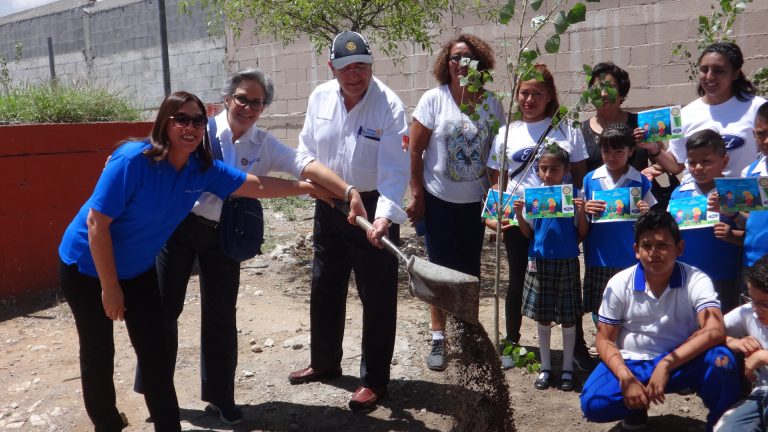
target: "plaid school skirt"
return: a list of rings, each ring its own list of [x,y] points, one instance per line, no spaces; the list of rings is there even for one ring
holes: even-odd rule
[[[589,312],[598,313],[604,292],[608,282],[612,277],[624,268],[591,266],[586,266],[585,271],[583,287],[583,304],[585,312]]]
[[[572,325],[582,318],[582,309],[579,264],[578,258],[570,258],[566,259],[536,259],[536,267],[535,272],[530,269],[526,272],[523,294],[523,304],[522,311],[524,315],[538,322],[554,322],[558,324]]]

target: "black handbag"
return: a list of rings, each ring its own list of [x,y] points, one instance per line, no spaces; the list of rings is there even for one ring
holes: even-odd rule
[[[221,252],[240,263],[261,253],[261,246],[264,241],[264,230],[263,209],[259,200],[245,197],[238,198],[228,197],[223,202],[219,223],[219,235]],[[216,127],[215,118],[211,117],[208,124],[209,141],[213,155],[216,159],[223,160],[220,143],[216,133]]]

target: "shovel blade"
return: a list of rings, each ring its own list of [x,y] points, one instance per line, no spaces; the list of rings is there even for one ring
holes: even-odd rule
[[[433,306],[437,307],[466,322],[478,326],[479,298],[480,285],[479,278],[432,263],[419,257],[411,256],[408,261],[407,267],[410,278],[410,286],[411,294]]]

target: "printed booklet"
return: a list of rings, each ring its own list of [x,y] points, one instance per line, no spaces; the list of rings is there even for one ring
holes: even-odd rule
[[[637,205],[641,198],[641,187],[626,187],[624,188],[617,188],[610,190],[597,190],[593,192],[592,200],[601,200],[606,202],[606,210],[601,214],[592,216],[592,221],[597,223],[622,221],[630,219],[636,219],[641,215]]]
[[[748,177],[746,178],[715,178],[715,184],[719,197],[721,211],[728,213],[732,213],[738,211],[756,211],[768,209],[768,177]]]
[[[573,187],[569,184],[564,185],[546,186],[525,189],[525,213],[526,219],[574,217],[573,192]]]
[[[644,130],[644,137],[643,141],[647,142],[664,141],[675,138],[682,138],[681,115],[681,106],[674,106],[638,112],[638,126]]]
[[[670,200],[668,211],[675,219],[678,225],[681,230],[697,228],[704,228],[709,227],[719,222],[719,214],[715,212],[707,211],[707,195],[700,195],[700,196]]]
[[[518,225],[513,209],[513,203],[518,197],[517,195],[513,196],[508,193],[504,192],[500,200],[498,189],[489,189],[482,213],[482,217],[485,219],[497,220],[497,215],[500,210],[502,214],[502,223],[509,223],[516,226]]]

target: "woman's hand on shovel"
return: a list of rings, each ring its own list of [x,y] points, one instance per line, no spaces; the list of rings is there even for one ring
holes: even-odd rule
[[[380,239],[384,236],[388,234],[388,229],[392,222],[387,218],[383,217],[379,217],[373,221],[372,226],[367,232],[367,237],[370,243],[376,247],[382,249],[384,246]]]
[[[356,217],[361,216],[367,219],[367,213],[364,207],[362,199],[359,193],[356,188],[351,188],[349,195],[349,205],[348,222],[353,225],[356,225]]]

